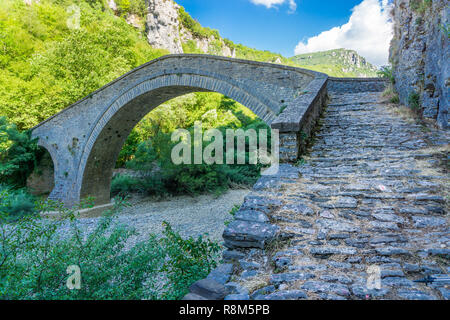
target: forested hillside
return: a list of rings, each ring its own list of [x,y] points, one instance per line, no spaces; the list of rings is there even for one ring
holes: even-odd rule
[[[331,76],[342,77],[377,77],[377,67],[369,63],[354,50],[338,49],[321,52],[309,53],[295,56],[290,59],[301,67],[325,73]]]

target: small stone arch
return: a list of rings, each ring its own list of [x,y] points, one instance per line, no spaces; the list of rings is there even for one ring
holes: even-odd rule
[[[38,196],[48,196],[54,189],[56,179],[55,178],[55,170],[58,163],[54,161],[54,157],[46,147],[41,144],[39,144],[40,149],[38,153],[39,155],[39,160],[36,166],[33,171],[27,179],[27,187],[31,194]]]

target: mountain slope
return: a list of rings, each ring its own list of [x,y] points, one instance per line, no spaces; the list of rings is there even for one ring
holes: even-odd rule
[[[326,51],[303,54],[292,57],[291,60],[300,66],[305,68],[326,73],[333,76],[346,77],[377,77],[377,67],[369,63],[354,50],[340,49]]]

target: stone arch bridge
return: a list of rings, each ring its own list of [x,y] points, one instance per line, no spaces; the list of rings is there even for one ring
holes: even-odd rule
[[[95,197],[97,205],[110,203],[110,185],[115,162],[122,147],[131,130],[145,115],[165,101],[187,93],[196,92],[217,92],[225,95],[246,106],[273,128],[280,130],[280,158],[285,161],[295,161],[301,146],[301,138],[309,133],[314,119],[318,116],[325,100],[328,75],[307,70],[274,64],[257,62],[205,55],[183,55],[165,56],[147,63],[122,76],[33,128],[32,135],[39,138],[39,144],[49,152],[54,164],[54,188],[48,198],[61,201],[67,206],[71,206],[88,196]]]

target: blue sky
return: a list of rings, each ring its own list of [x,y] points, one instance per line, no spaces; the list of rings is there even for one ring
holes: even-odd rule
[[[388,18],[389,4],[387,0],[219,0],[177,0],[188,12],[204,26],[219,30],[222,36],[234,41],[254,48],[276,52],[288,57],[292,56],[296,53],[304,53],[344,47],[356,50],[373,63],[380,65],[387,64],[387,54],[392,28]]]

